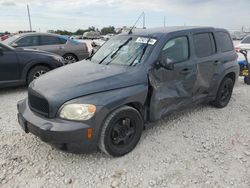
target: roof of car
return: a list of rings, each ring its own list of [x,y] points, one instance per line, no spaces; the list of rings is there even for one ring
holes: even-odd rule
[[[56,34],[52,33],[46,33],[34,32],[30,32],[28,33],[24,33],[16,34],[21,37],[24,36],[37,35],[44,35],[57,36],[63,36],[61,35]]]
[[[134,35],[142,35],[146,36],[147,35],[156,37],[160,37],[169,33],[181,31],[196,31],[213,30],[222,30],[227,31],[223,29],[213,28],[215,27],[210,27],[192,26],[172,26],[170,27],[160,27],[156,28],[142,29],[134,29],[132,33]],[[129,33],[124,33],[121,35],[126,35]]]

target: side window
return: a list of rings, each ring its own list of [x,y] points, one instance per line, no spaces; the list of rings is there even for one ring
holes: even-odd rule
[[[19,47],[23,47],[34,46],[38,46],[39,44],[39,37],[37,36],[29,36],[22,38],[19,40],[15,42],[18,46]]]
[[[51,36],[47,36],[43,35],[45,36],[41,36],[41,45],[54,45],[61,44],[61,42],[59,38],[57,37]]]
[[[241,43],[246,44],[250,44],[250,36],[247,36],[247,37],[243,39]]]
[[[164,47],[161,52],[161,54],[160,59],[163,60],[163,61],[168,59],[170,61],[174,63],[176,63],[184,61],[188,59],[189,57],[189,45],[188,38],[185,36],[181,37],[180,37],[173,39],[169,40]]]
[[[222,52],[226,52],[234,50],[234,48],[231,38],[229,34],[225,32],[217,32],[218,43],[220,47]]]
[[[216,48],[213,34],[211,33],[198,33],[200,34],[196,34],[193,36],[194,38],[195,53],[197,57],[201,58],[210,56],[211,55],[216,53]]]

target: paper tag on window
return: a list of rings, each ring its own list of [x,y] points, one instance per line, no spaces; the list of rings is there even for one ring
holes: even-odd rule
[[[155,39],[151,39],[144,37],[138,37],[136,41],[136,43],[142,43],[147,44],[147,43],[151,45],[154,45],[155,44],[157,40]],[[148,41],[149,39],[149,43]]]

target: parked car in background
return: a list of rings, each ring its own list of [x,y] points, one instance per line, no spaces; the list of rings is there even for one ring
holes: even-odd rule
[[[96,52],[106,41],[107,40],[100,39],[96,39],[92,41],[91,45]]]
[[[109,40],[116,35],[114,34],[109,34],[105,35],[100,37],[102,38],[98,39],[94,39],[91,44],[95,52],[96,51],[105,43],[105,42]]]
[[[110,39],[116,35],[114,34],[108,34],[103,36],[102,35],[102,39],[106,41]]]
[[[167,28],[146,29],[119,35],[109,40],[92,56],[87,60],[61,68],[45,75],[31,83],[28,90],[28,98],[18,102],[18,122],[26,133],[33,133],[44,141],[70,152],[88,152],[99,149],[105,153],[116,157],[124,155],[133,150],[140,139],[143,130],[149,123],[159,120],[172,112],[200,103],[209,102],[218,108],[226,107],[230,101],[233,89],[239,73],[239,66],[237,62],[237,55],[229,34],[226,30],[206,27],[171,27]]]
[[[247,34],[241,31],[236,31],[238,30],[234,31],[236,30],[232,31],[234,30],[230,31],[231,38],[234,40],[242,40],[246,35]]]
[[[86,44],[87,43],[81,43],[64,36],[59,35],[55,34],[43,33],[23,33],[25,34],[21,34],[15,35],[11,37],[4,41],[4,43],[16,48],[19,47],[27,48],[32,49],[41,50],[57,54],[63,57],[65,60],[67,64],[73,63],[86,58],[89,56],[88,48]]]
[[[0,36],[0,41],[3,41],[7,39],[8,37],[9,39],[9,35],[4,35]]]
[[[245,50],[250,50],[250,35],[247,36],[235,47],[238,48]]]
[[[47,52],[35,50],[18,48],[14,48],[10,46],[0,43],[0,88],[11,86],[22,85],[28,84],[37,78],[51,70],[60,67],[64,65],[65,61],[61,56]]]
[[[74,35],[69,37],[71,38],[69,39],[74,39],[79,40],[77,39],[82,39],[82,35]]]
[[[101,38],[101,36],[100,32],[92,31],[88,32],[85,32],[82,37],[84,39],[97,39]]]

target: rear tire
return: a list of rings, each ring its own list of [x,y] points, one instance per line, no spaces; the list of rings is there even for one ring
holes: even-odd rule
[[[27,84],[29,85],[32,81],[36,79],[42,75],[50,71],[50,69],[48,67],[44,66],[36,66],[30,70],[27,77]]]
[[[77,59],[76,55],[72,54],[65,54],[63,57],[66,62],[66,64],[70,64],[74,63],[78,61],[78,57]]]
[[[231,98],[232,93],[234,85],[234,81],[230,78],[229,77],[225,77],[222,81],[217,92],[216,99],[210,103],[217,108],[223,108],[227,106]]]
[[[119,157],[124,155],[128,153],[133,150],[139,141],[143,130],[143,120],[140,113],[135,109],[131,107],[127,106],[124,106],[114,111],[109,115],[105,121],[102,129],[101,132],[99,143],[99,147],[101,151],[105,153],[114,157]]]

